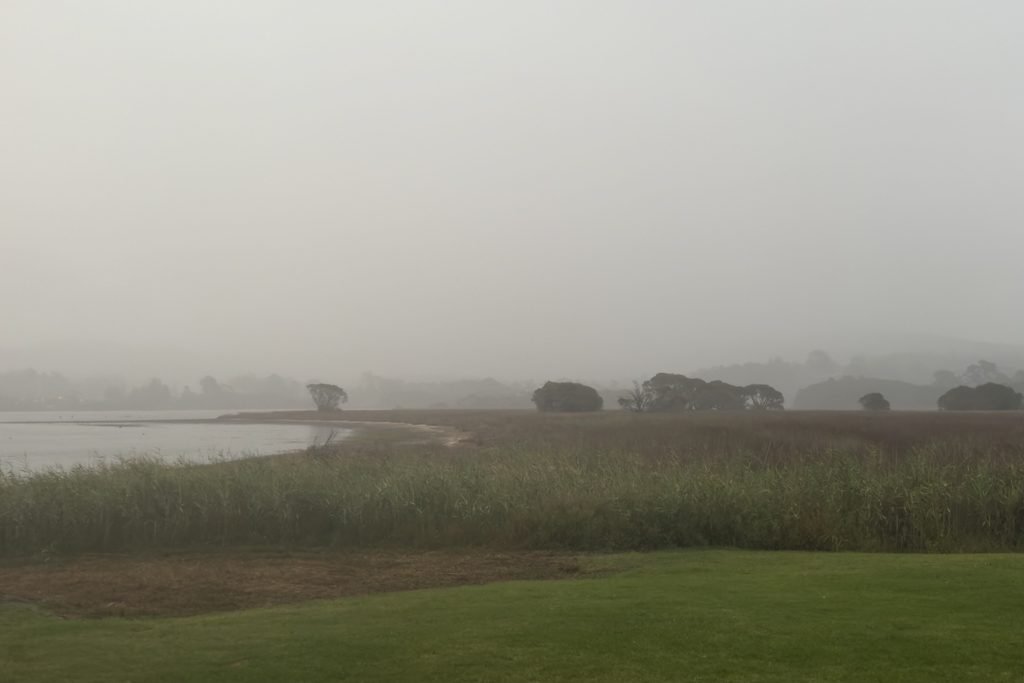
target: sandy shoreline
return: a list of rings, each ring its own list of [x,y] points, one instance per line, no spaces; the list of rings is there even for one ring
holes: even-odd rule
[[[348,420],[342,411],[327,413],[312,411],[276,411],[269,413],[242,413],[220,416],[214,421],[250,424],[305,424],[317,426],[327,425],[349,430],[353,433],[344,441],[389,441],[397,443],[439,443],[446,446],[453,446],[469,438],[470,434],[454,427],[387,421]]]

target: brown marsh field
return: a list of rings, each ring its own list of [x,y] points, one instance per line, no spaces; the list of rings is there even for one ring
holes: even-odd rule
[[[461,547],[571,551],[606,551],[725,545],[752,549],[851,550],[876,552],[1014,552],[1024,549],[1024,413],[863,412],[699,413],[676,415],[637,415],[616,411],[567,416],[525,411],[392,411],[248,413],[223,419],[262,421],[331,421],[363,424],[353,439],[291,456],[246,459],[204,466],[129,459],[98,468],[74,468],[0,480],[0,555],[9,557],[261,545],[359,549],[431,549]],[[371,423],[403,423],[430,426],[413,439],[401,430],[374,430]]]

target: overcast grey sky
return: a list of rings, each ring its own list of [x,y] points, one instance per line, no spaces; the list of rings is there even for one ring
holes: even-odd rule
[[[232,361],[237,369],[327,377],[373,370],[381,374],[611,377],[784,355],[905,334],[947,335],[1013,343],[1024,340],[1024,4],[1017,2],[398,2],[0,2],[0,349],[81,341],[169,347]]]

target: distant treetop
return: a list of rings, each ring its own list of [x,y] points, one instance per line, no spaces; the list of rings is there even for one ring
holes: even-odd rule
[[[620,407],[635,412],[671,412],[717,410],[783,410],[784,395],[767,384],[753,384],[743,387],[716,380],[710,381],[668,373],[659,373],[641,385],[637,385],[625,398],[619,400]]]
[[[594,388],[574,382],[547,382],[534,392],[532,399],[538,410],[546,412],[587,412],[600,411],[603,406],[603,399]]]
[[[938,399],[937,405],[940,410],[958,411],[963,410],[1020,410],[1024,404],[1024,395],[1007,386],[990,382],[973,388],[968,386],[960,386],[949,390]]]
[[[874,411],[890,411],[890,404],[881,393],[873,392],[860,397],[859,402],[865,410]]]
[[[339,409],[339,404],[347,402],[348,398],[347,394],[342,388],[332,384],[320,383],[311,383],[306,387],[309,391],[318,411],[330,411]]]

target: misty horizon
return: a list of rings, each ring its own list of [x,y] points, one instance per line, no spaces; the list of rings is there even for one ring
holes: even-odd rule
[[[924,382],[936,368],[959,372],[978,360],[993,359],[1001,366],[1013,369],[1024,368],[1024,345],[997,344],[961,339],[920,337],[903,339],[902,346],[868,345],[857,353],[835,353],[830,349],[815,348],[788,355],[778,354],[757,358],[734,358],[729,361],[702,365],[673,362],[632,373],[603,373],[575,377],[566,373],[526,376],[496,372],[489,374],[453,373],[382,373],[373,368],[323,367],[324,372],[304,371],[301,366],[269,363],[256,367],[234,363],[229,359],[171,348],[131,347],[100,343],[42,345],[28,348],[0,350],[0,373],[28,370],[64,375],[74,379],[109,379],[126,385],[142,383],[154,378],[165,380],[176,390],[196,384],[202,376],[264,376],[277,375],[303,381],[333,381],[354,386],[366,374],[413,382],[446,382],[494,378],[505,383],[541,383],[547,379],[586,381],[604,386],[644,379],[657,372],[665,371],[686,374],[714,372],[716,368],[738,367],[746,364],[803,363],[811,353],[823,352],[843,368],[862,359],[880,361],[888,366],[878,377],[893,378],[909,373],[913,381]],[[923,374],[907,366],[926,358],[930,368]]]
[[[505,382],[567,378],[607,382],[781,358],[798,363],[819,348],[846,365],[853,357],[925,352],[963,364],[987,357],[1012,366],[1024,341],[1024,320],[1013,312],[1024,293],[1019,261],[1024,248],[1024,135],[1022,7],[993,3],[941,7],[923,2],[830,6],[801,2],[758,5],[564,3],[485,7],[471,3],[336,5],[328,3],[181,3],[168,7],[102,2],[85,4],[7,3],[0,11],[0,369],[145,378],[156,376],[180,388],[202,377],[250,374],[353,382],[365,372],[413,381],[495,377]]]
[[[934,410],[939,397],[954,387],[975,387],[991,382],[1024,392],[1024,347],[1002,347],[961,341],[960,356],[917,351],[870,356],[863,355],[840,361],[821,350],[812,351],[803,361],[790,362],[778,356],[763,362],[735,363],[679,372],[679,367],[661,368],[657,377],[687,375],[695,381],[721,381],[737,390],[767,387],[785,408],[803,410],[852,410],[863,395],[884,392],[894,410]],[[311,401],[307,383],[340,382],[338,377],[312,377],[305,380],[277,374],[206,375],[177,382],[172,375],[132,378],[119,373],[77,375],[27,369],[0,372],[0,411],[106,411],[171,410],[179,411],[308,409]],[[536,390],[546,382],[581,382],[595,388],[609,410],[629,398],[631,389],[658,377],[590,378],[559,376],[538,379],[453,378],[384,376],[368,371],[341,381],[347,393],[348,409],[532,409]],[[979,353],[998,360],[971,360],[971,353]]]

